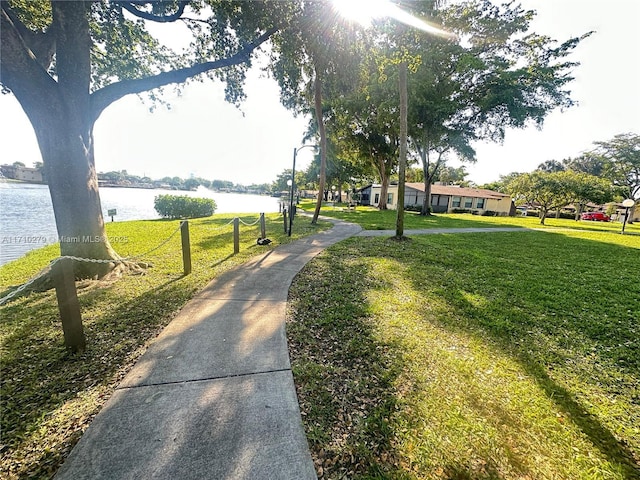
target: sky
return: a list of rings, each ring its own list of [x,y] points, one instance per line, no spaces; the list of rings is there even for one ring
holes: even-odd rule
[[[181,97],[169,92],[165,97],[171,105],[171,109],[160,106],[151,114],[148,106],[135,96],[126,97],[108,107],[97,122],[94,130],[96,165],[99,172],[126,170],[129,174],[144,175],[156,179],[168,176],[187,178],[191,176],[230,181],[244,185],[270,183],[283,171],[291,168],[294,148],[300,147],[309,119],[295,116],[280,105],[278,86],[256,67],[250,71],[246,85],[247,98],[240,110],[224,102],[222,85],[218,82],[193,83],[184,88]],[[594,34],[579,45],[569,59],[582,63],[574,71],[575,80],[568,86],[577,105],[563,112],[555,111],[548,116],[542,128],[509,129],[502,144],[476,143],[477,162],[466,166],[470,180],[480,184],[491,182],[508,173],[530,171],[546,160],[574,157],[591,148],[594,141],[606,141],[621,133],[640,133],[640,63],[637,59],[640,48],[640,29],[637,24],[640,14],[640,0],[520,0],[524,8],[537,10],[538,14],[531,29],[561,41],[594,30]],[[13,95],[0,95],[0,164],[22,161],[28,166],[41,159],[33,130]],[[297,169],[303,169],[311,162],[312,148],[306,148],[298,153]]]

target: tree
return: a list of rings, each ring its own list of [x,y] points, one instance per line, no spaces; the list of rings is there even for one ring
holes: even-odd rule
[[[127,95],[148,92],[170,84],[179,84],[203,75],[227,81],[226,99],[238,103],[243,97],[241,84],[252,53],[275,32],[277,18],[285,18],[287,6],[278,2],[267,2],[260,8],[241,2],[168,1],[162,2],[120,1],[43,1],[31,2],[2,0],[0,15],[2,53],[0,57],[1,85],[13,93],[30,120],[37,138],[51,195],[58,233],[61,240],[61,254],[108,260],[120,259],[105,235],[95,166],[93,128],[101,113],[112,103]],[[193,50],[181,55],[174,54],[148,33],[142,20],[161,23],[184,22],[194,33]],[[104,275],[114,264],[84,263],[75,267],[77,276]]]
[[[233,188],[233,182],[224,180],[218,180],[216,179],[211,181],[211,188],[215,190],[220,190],[229,189]]]
[[[610,161],[606,158],[593,152],[585,152],[575,158],[570,158],[563,160],[562,164],[566,169],[589,174],[595,176],[603,176],[605,172],[609,167]]]
[[[434,180],[450,185],[458,185],[465,186],[469,183],[464,179],[469,175],[464,164],[459,167],[453,167],[444,165],[439,171],[437,175]]]
[[[545,220],[550,211],[560,209],[572,203],[578,206],[577,215],[584,204],[588,202],[603,203],[611,199],[612,195],[611,187],[608,181],[580,172],[569,171],[547,172],[537,170],[531,173],[521,174],[515,177],[506,185],[506,189],[518,204],[526,203],[537,206],[540,210],[540,223],[544,225]]]
[[[604,173],[612,182],[614,186],[618,188],[622,196],[636,201],[640,200],[640,134],[627,133],[616,135],[612,140],[595,142],[596,148],[590,153],[598,156],[606,162]],[[634,219],[635,204],[630,213],[630,218]]]
[[[566,162],[560,162],[556,160],[548,160],[538,165],[536,170],[549,173],[553,172],[564,171],[566,168]]]
[[[511,182],[513,180],[523,174],[520,172],[514,172],[504,175],[499,175],[499,180],[486,184],[480,186],[479,188],[491,190],[503,193],[508,193],[508,186]]]
[[[325,122],[325,98],[334,96],[335,92],[351,88],[349,79],[356,75],[360,43],[357,41],[359,29],[343,21],[330,0],[316,0],[299,2],[282,2],[291,6],[290,21],[286,28],[273,37],[273,50],[271,70],[281,89],[281,97],[283,105],[297,113],[313,112],[316,124],[315,130],[319,138],[320,156],[320,169],[318,183],[319,192],[313,217],[311,223],[316,223],[319,215],[326,184],[327,150],[328,146]]]
[[[401,61],[398,68],[399,86],[399,120],[400,124],[399,131],[399,149],[398,172],[399,177],[398,188],[396,231],[395,238],[401,240],[404,236],[404,212],[405,180],[407,160],[408,124],[408,92],[407,83],[408,67],[406,61]]]
[[[606,179],[585,173],[569,170],[565,172],[564,178],[567,183],[567,188],[569,196],[569,201],[576,206],[575,217],[575,221],[579,220],[580,216],[586,204],[590,202],[597,204],[602,204],[613,200],[613,191],[612,184]]]
[[[292,173],[292,169],[286,169],[281,173],[279,174],[277,178],[273,183],[270,190],[274,193],[278,193],[288,191],[290,190],[290,184]]]
[[[186,179],[183,183],[184,189],[189,190],[194,190],[201,185],[201,183],[198,179],[194,178],[188,178],[190,179]]]
[[[362,80],[370,82],[351,95],[332,102],[328,125],[332,136],[332,140],[341,156],[363,170],[370,168],[376,172],[381,184],[380,201],[377,205],[380,210],[387,210],[387,194],[390,178],[398,162],[399,137],[396,95],[391,96],[386,82],[379,82],[376,75]],[[373,73],[377,70],[375,63],[370,63],[368,67]]]
[[[452,5],[439,11],[437,18],[444,28],[465,39],[465,45],[440,39],[428,39],[415,35],[414,42],[409,48],[421,53],[421,60],[410,80],[410,97],[413,101],[410,111],[409,132],[411,142],[422,160],[426,194],[422,214],[429,214],[430,186],[450,151],[465,161],[475,161],[475,152],[471,146],[472,141],[480,139],[502,142],[507,128],[519,128],[533,122],[540,127],[549,112],[558,107],[568,107],[574,104],[564,86],[573,79],[569,71],[578,64],[565,59],[586,35],[570,39],[558,45],[549,37],[527,32],[534,13],[512,3],[497,6],[486,0],[477,0]]]

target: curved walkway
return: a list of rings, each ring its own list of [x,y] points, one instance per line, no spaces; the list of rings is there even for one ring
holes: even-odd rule
[[[291,281],[305,264],[327,247],[352,236],[393,236],[394,230],[363,231],[360,226],[324,217],[335,224],[332,229],[276,248],[215,279],[185,305],[176,317],[150,345],[93,421],[56,475],[56,480],[101,479],[258,479],[303,480],[317,478],[302,425],[291,368],[285,331],[286,302]],[[512,231],[526,231],[522,228],[454,228],[444,229],[405,230],[405,235]]]
[[[152,343],[95,418],[55,477],[59,480],[98,479],[287,479],[294,480],[317,479],[303,428],[292,375],[285,332],[286,303],[290,284],[300,269],[325,248],[360,232],[360,226],[336,221],[332,229],[276,248],[217,278],[185,305],[176,317]]]

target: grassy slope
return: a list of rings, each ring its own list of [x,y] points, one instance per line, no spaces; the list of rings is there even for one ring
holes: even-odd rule
[[[274,241],[269,247],[256,246],[260,226],[240,226],[241,236],[240,254],[233,256],[232,215],[219,215],[209,218],[190,221],[193,274],[183,277],[179,232],[164,246],[140,259],[154,264],[143,276],[127,276],[109,285],[87,281],[79,284],[79,296],[88,348],[82,355],[70,355],[65,351],[54,291],[30,295],[2,307],[0,327],[1,405],[1,478],[50,478],[128,369],[144,350],[145,346],[171,319],[190,297],[215,276],[278,244],[291,241],[284,233],[281,216],[267,215],[267,236]],[[118,239],[114,246],[121,256],[135,256],[153,249],[177,230],[178,221],[139,221],[107,224],[109,237]],[[20,285],[59,254],[54,245],[30,253],[21,259],[0,268],[0,293],[10,285]],[[305,220],[296,221],[293,239],[330,226],[324,222],[318,229]],[[256,214],[239,217],[246,223],[256,222]]]
[[[640,478],[640,284],[639,279],[640,237],[601,232],[546,232],[416,236],[403,244],[382,238],[358,238],[339,244],[312,261],[293,282],[288,329],[293,368],[309,440],[320,478],[592,479],[603,478]]]

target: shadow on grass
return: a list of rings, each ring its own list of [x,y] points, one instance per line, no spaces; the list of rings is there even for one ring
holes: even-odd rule
[[[48,478],[50,473],[68,453],[86,425],[81,421],[75,422],[63,432],[46,431],[46,441],[65,444],[65,448],[48,448],[41,437],[47,418],[62,413],[64,406],[89,390],[113,390],[124,372],[142,352],[141,347],[157,334],[173,317],[174,312],[193,294],[192,286],[180,282],[183,277],[177,277],[141,295],[129,298],[116,305],[103,305],[101,315],[83,311],[84,327],[88,348],[82,354],[70,354],[64,349],[62,332],[54,296],[46,307],[38,300],[27,308],[20,307],[26,318],[11,318],[11,305],[4,312],[6,321],[16,322],[15,328],[4,341],[2,360],[2,444],[3,472],[11,477],[8,472],[19,478]],[[78,416],[93,417],[108,395],[101,394],[103,400],[95,399],[92,411],[74,412]],[[11,454],[16,448],[32,458],[23,465]],[[100,297],[109,298],[106,292],[89,292],[93,303],[100,303]],[[81,304],[87,301],[80,295]],[[34,462],[33,455],[40,459]],[[20,470],[29,467],[29,472]]]
[[[349,261],[330,259],[321,254],[304,268],[302,277],[294,282],[289,294],[290,311],[287,323],[287,337],[296,386],[306,431],[319,478],[324,478],[325,472],[334,475],[340,471],[349,478],[403,478],[403,470],[397,467],[400,458],[391,442],[393,436],[388,422],[398,409],[395,384],[403,369],[404,361],[393,344],[381,342],[375,333],[375,327],[367,319],[367,301],[363,294],[373,272],[353,269]],[[305,311],[305,317],[296,316],[296,311]]]
[[[291,315],[287,328],[293,368],[306,430],[320,478],[416,478],[414,472],[428,473],[433,478],[465,479],[502,478],[504,471],[494,458],[486,458],[482,451],[472,452],[476,466],[450,459],[441,463],[438,471],[421,471],[404,456],[406,446],[397,445],[398,417],[412,422],[415,415],[407,411],[404,371],[412,366],[409,354],[393,333],[383,340],[372,320],[365,292],[375,296],[378,290],[386,295],[396,288],[385,281],[386,270],[376,267],[378,260],[393,260],[414,291],[442,300],[444,315],[433,317],[431,313],[413,312],[444,331],[477,337],[516,361],[557,408],[625,478],[639,478],[637,447],[613,433],[633,426],[633,420],[610,418],[589,413],[584,400],[588,393],[568,387],[562,380],[567,368],[583,382],[616,397],[616,388],[626,388],[625,399],[633,404],[633,385],[618,385],[609,377],[623,371],[631,383],[640,376],[636,320],[640,305],[625,300],[640,299],[637,272],[630,266],[637,257],[636,249],[547,232],[423,236],[400,243],[385,239],[354,239],[339,244],[307,265],[293,284],[290,294]],[[495,418],[499,426],[519,423],[512,412],[469,392],[462,392],[482,418]],[[510,469],[526,476],[537,475],[505,438],[504,453]],[[585,358],[592,363],[580,365]]]
[[[637,271],[630,267],[637,255],[636,250],[621,246],[562,236],[549,232],[502,234],[499,241],[487,236],[450,236],[416,240],[424,250],[421,262],[413,263],[419,271],[411,271],[414,288],[419,290],[430,284],[446,302],[449,314],[440,318],[443,327],[449,330],[475,334],[487,338],[520,364],[564,414],[579,428],[611,463],[620,467],[627,478],[640,478],[640,460],[635,452],[584,406],[577,393],[558,383],[568,363],[583,383],[596,385],[615,397],[617,387],[610,377],[612,371],[625,372],[631,380],[640,378],[640,346],[631,339],[637,338],[637,315],[640,311],[640,288],[637,281]]]

